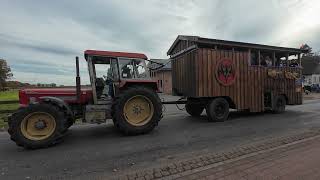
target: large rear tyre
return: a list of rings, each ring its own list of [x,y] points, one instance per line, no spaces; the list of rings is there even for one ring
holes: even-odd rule
[[[286,100],[284,96],[283,95],[279,95],[278,97],[277,95],[272,103],[272,112],[276,114],[282,113],[285,112]]]
[[[18,145],[28,149],[32,149],[43,148],[56,144],[61,140],[65,126],[65,122],[64,113],[60,111],[55,107],[51,105],[47,104],[35,104],[19,110],[10,117],[9,122],[9,127],[8,132],[10,135],[12,140]]]
[[[198,104],[188,103],[187,103],[185,106],[185,108],[188,114],[192,115],[190,116],[199,117],[201,115],[204,109],[205,108]]]
[[[206,110],[208,117],[208,121],[222,122],[223,121],[227,120],[229,115],[229,103],[223,98],[215,98],[209,103],[206,109]]]
[[[154,91],[149,88],[136,86],[137,87],[130,87],[126,90],[121,93],[115,100],[112,110],[113,121],[116,127],[123,133],[129,135],[134,135],[147,133],[153,130],[158,124],[162,117],[162,104],[159,97]]]

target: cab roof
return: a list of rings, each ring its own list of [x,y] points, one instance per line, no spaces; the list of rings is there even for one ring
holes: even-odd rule
[[[86,50],[84,53],[85,58],[87,59],[87,56],[97,56],[114,57],[120,57],[131,58],[144,59],[148,59],[146,55],[144,54],[139,53],[123,52],[108,51],[94,50]]]

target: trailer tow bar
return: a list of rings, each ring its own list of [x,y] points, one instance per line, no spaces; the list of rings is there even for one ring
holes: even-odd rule
[[[182,111],[186,109],[185,108],[181,108],[177,105],[180,104],[186,104],[187,102],[186,98],[184,97],[181,98],[176,101],[162,101],[163,106],[165,104],[175,104],[177,108],[178,109]]]

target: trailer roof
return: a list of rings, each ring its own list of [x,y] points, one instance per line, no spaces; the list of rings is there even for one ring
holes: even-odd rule
[[[216,39],[205,38],[197,36],[193,36],[179,35],[169,49],[166,55],[170,55],[174,54],[172,52],[180,40],[181,41],[189,41],[194,42],[198,45],[220,45],[225,46],[242,48],[255,49],[271,51],[278,51],[292,53],[305,53],[308,51],[303,49],[293,48],[283,47],[266,45],[260,44],[241,42],[232,41]]]
[[[115,57],[120,57],[131,58],[144,59],[148,59],[146,55],[144,54],[139,53],[123,52],[108,51],[94,50],[87,50],[84,52],[85,58],[89,55],[92,56],[98,56]]]

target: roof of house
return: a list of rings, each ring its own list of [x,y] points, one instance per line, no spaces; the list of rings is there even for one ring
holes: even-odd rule
[[[89,56],[88,55],[94,56],[98,56],[115,57],[120,57],[133,58],[144,59],[148,59],[146,55],[144,54],[138,53],[122,52],[109,51],[93,50],[86,50],[84,53],[85,57]]]
[[[302,66],[303,68],[302,73],[303,75],[320,74],[320,57],[318,56],[303,56],[302,59]]]
[[[214,39],[206,38],[197,36],[193,36],[179,35],[169,49],[167,53],[167,55],[172,55],[172,52],[179,41],[190,41],[194,42],[198,45],[220,45],[234,47],[244,48],[253,49],[257,49],[275,51],[279,51],[291,53],[306,53],[307,51],[302,49],[274,46],[259,44],[242,42],[230,41],[226,40]]]

